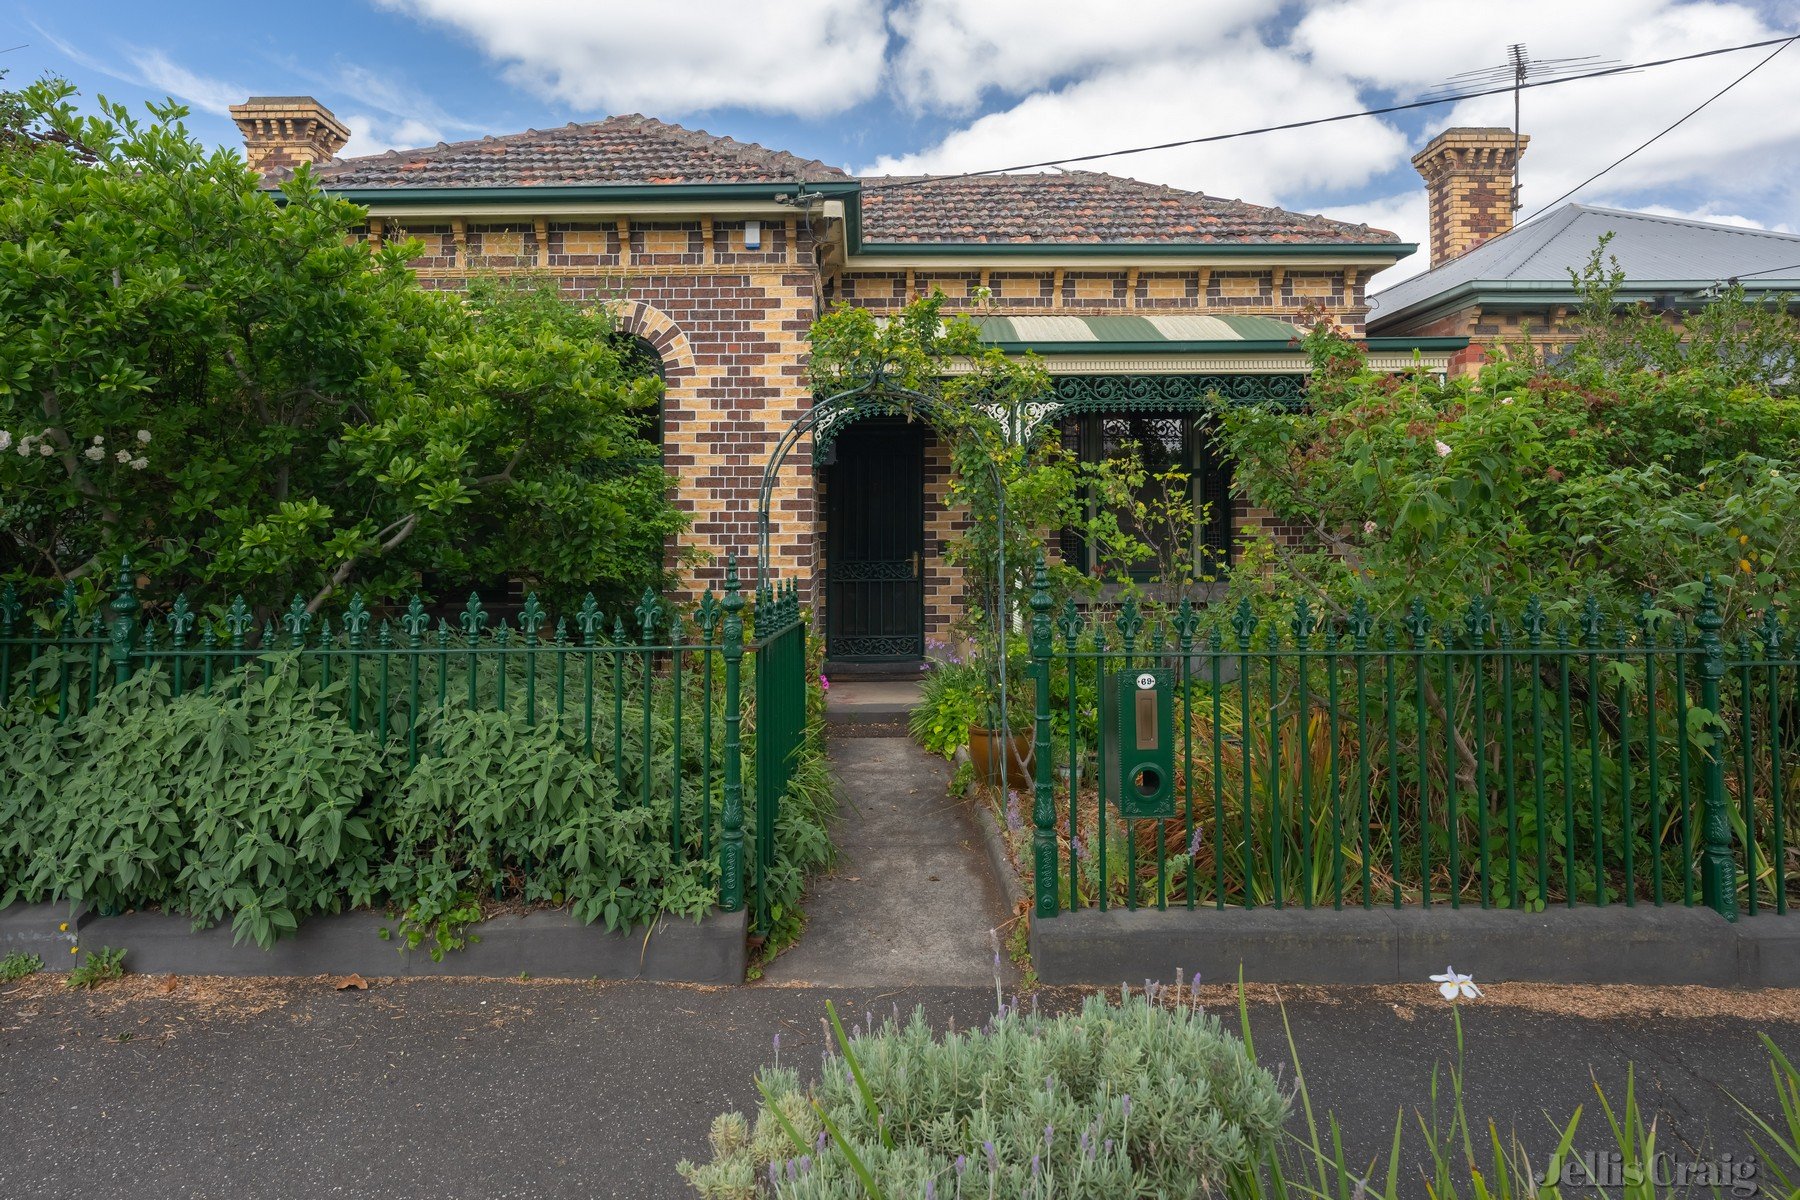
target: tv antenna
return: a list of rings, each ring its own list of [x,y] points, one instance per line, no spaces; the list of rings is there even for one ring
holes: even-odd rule
[[[1603,60],[1594,55],[1548,59],[1533,58],[1523,42],[1508,46],[1506,62],[1453,75],[1439,89],[1423,98],[1450,96],[1502,86],[1511,82],[1514,113],[1513,127],[1514,141],[1512,208],[1515,215],[1520,208],[1521,95],[1526,82],[1570,76],[1620,66],[1619,60]]]

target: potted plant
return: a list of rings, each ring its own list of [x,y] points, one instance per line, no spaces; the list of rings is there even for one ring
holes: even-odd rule
[[[992,653],[984,658],[984,669],[978,691],[978,715],[968,728],[969,750],[978,778],[990,785],[1007,788],[1029,787],[1033,768],[1035,692],[1031,686],[1023,655],[1010,646],[1004,656]]]

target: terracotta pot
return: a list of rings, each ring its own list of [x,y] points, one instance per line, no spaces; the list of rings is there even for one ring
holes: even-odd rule
[[[1034,755],[1033,738],[1029,731],[1021,731],[1005,736],[987,728],[972,726],[969,732],[969,750],[978,778],[987,784],[1022,790],[1031,786]]]

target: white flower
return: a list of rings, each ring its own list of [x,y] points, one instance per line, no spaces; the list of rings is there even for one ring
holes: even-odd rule
[[[131,469],[142,471],[147,465],[147,458],[140,456],[131,460],[130,465]]]
[[[11,447],[13,440],[11,432],[0,428],[0,453]]]
[[[1377,526],[1373,520],[1366,520],[1362,527],[1364,535],[1371,535],[1375,533]]]
[[[34,439],[31,435],[27,435],[18,442],[16,452],[21,456],[28,456],[33,450]]]
[[[37,450],[40,456],[45,457],[51,457],[54,453],[54,449],[51,443],[40,441],[37,446]]]
[[[1499,401],[1502,406],[1510,406],[1513,402],[1513,397],[1504,397]]]
[[[131,453],[128,450],[122,449],[116,452],[115,457],[116,461],[122,465],[129,463],[132,457]]]
[[[84,452],[84,456],[90,460],[98,462],[104,459],[105,453],[101,447],[95,446],[90,446]],[[43,448],[48,451],[48,446]]]
[[[149,430],[145,429],[139,429],[136,434],[137,439],[139,443],[147,445],[151,442],[151,434]]]
[[[1437,454],[1440,458],[1449,456],[1452,451],[1450,446],[1439,439],[1433,444]]]
[[[1471,975],[1456,972],[1453,967],[1447,966],[1445,973],[1430,976],[1431,981],[1439,984],[1439,992],[1445,999],[1454,1001],[1460,997],[1467,999],[1479,998],[1483,995],[1477,986],[1473,984]]]
[[[99,446],[103,444],[103,435],[95,435],[92,439],[92,445]]]

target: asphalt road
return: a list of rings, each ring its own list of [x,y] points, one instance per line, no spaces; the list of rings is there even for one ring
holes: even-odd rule
[[[335,991],[329,981],[160,981],[146,977],[88,996],[43,979],[0,989],[0,1198],[176,1198],[421,1197],[679,1197],[687,1194],[673,1171],[679,1158],[704,1156],[707,1125],[719,1110],[752,1106],[754,1069],[768,1061],[779,1030],[784,1060],[816,1064],[826,997],[852,1013],[922,1004],[935,1022],[979,1023],[995,1003],[992,987],[837,989],[761,986],[711,990],[652,984],[552,984],[440,980],[374,981],[368,990]],[[1639,1092],[1660,1116],[1660,1141],[1676,1149],[1746,1152],[1742,1123],[1728,1091],[1766,1109],[1772,1096],[1757,1029],[1800,1051],[1794,1005],[1705,1017],[1607,1015],[1607,995],[1595,993],[1592,1018],[1485,1001],[1464,1010],[1471,1113],[1517,1130],[1540,1155],[1550,1147],[1547,1112],[1560,1118],[1581,1104],[1599,1134],[1591,1075],[1621,1091],[1627,1062],[1637,1063]],[[1315,1103],[1335,1109],[1359,1158],[1384,1155],[1397,1109],[1424,1105],[1431,1066],[1454,1053],[1449,1013],[1424,984],[1409,991],[1287,992],[1286,1008]],[[1281,1008],[1257,1002],[1252,1021],[1264,1061],[1285,1056]],[[1074,1003],[1073,993],[1044,993],[1045,1005]]]

